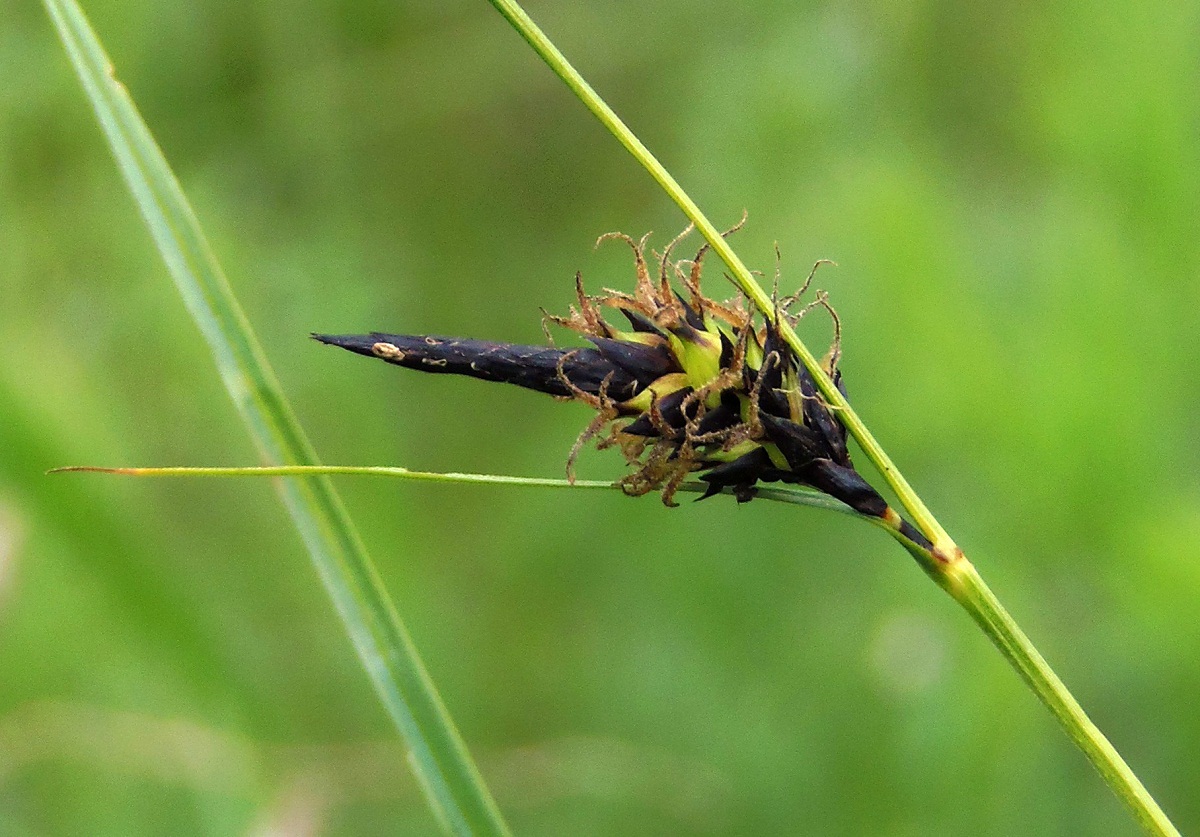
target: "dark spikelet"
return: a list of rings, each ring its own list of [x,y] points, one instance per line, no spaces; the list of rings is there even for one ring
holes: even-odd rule
[[[767,435],[776,444],[791,468],[801,481],[845,503],[861,513],[879,517],[887,511],[887,502],[853,468],[833,461],[830,457],[832,452],[825,446],[822,434],[807,427],[763,413],[761,419]]]
[[[368,335],[311,335],[320,342],[340,347],[359,354],[379,358],[393,364],[426,372],[463,375],[489,381],[505,382],[553,395],[567,397],[574,395],[559,376],[559,367],[574,386],[587,393],[597,394],[604,380],[609,377],[608,394],[617,399],[631,398],[640,387],[635,376],[606,360],[598,349],[563,350],[538,346],[445,337],[372,333]]]

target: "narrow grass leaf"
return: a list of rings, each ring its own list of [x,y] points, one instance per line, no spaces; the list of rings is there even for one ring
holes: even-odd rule
[[[176,466],[164,467],[121,467],[71,466],[52,469],[49,473],[94,473],[139,477],[311,477],[332,475],[386,477],[417,481],[497,486],[550,488],[580,490],[621,490],[620,484],[611,482],[448,472],[425,472],[390,466],[290,465],[285,466],[231,467]],[[870,523],[893,537],[921,562],[928,563],[930,559],[927,550],[878,517],[861,514],[844,503],[816,490],[797,486],[758,486],[755,497],[762,499],[836,512]],[[679,492],[705,494],[712,488],[708,483],[689,481],[678,486]],[[719,492],[729,496],[737,496],[734,489],[728,485]]]
[[[45,0],[46,6],[106,136],[131,193],[185,303],[210,348],[224,384],[247,425],[264,463],[316,465],[318,461],[217,261],[182,190],[82,12],[74,0]],[[327,476],[309,479],[279,479],[282,498],[362,662],[382,702],[411,750],[411,761],[438,819],[457,835],[508,834],[507,828],[448,714],[351,521]]]
[[[124,476],[147,477],[314,477],[331,475],[389,477],[417,481],[523,487],[538,487],[581,490],[586,489],[621,490],[620,484],[609,481],[580,480],[450,472],[427,472],[392,466],[290,465],[286,466],[230,467],[177,466],[159,467],[124,467],[68,466],[53,469],[47,473],[98,473]],[[789,486],[758,486],[756,497],[842,513],[853,517],[868,519],[840,501],[813,489]],[[704,493],[711,488],[706,482],[683,482],[678,490],[691,493]],[[721,493],[732,495],[734,490],[727,486]]]

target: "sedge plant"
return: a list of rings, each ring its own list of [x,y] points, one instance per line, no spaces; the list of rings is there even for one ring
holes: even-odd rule
[[[877,525],[899,542],[933,580],[967,611],[1151,835],[1178,834],[1158,804],[1030,642],[865,425],[848,401],[838,366],[840,343],[818,360],[792,328],[800,315],[820,308],[833,313],[824,295],[793,313],[802,292],[784,299],[763,289],[718,229],[514,1],[490,0],[544,61],[672,198],[705,242],[692,260],[671,260],[677,240],[649,259],[645,242],[621,236],[634,250],[634,287],[589,297],[577,276],[577,305],[566,315],[546,318],[585,337],[589,347],[527,346],[474,339],[398,334],[313,335],[317,340],[396,365],[507,383],[585,403],[597,412],[569,455],[567,480],[418,472],[400,468],[319,465],[177,183],[74,0],[45,0],[140,210],[268,466],[248,468],[67,468],[142,476],[282,476],[281,494],[377,691],[412,751],[412,766],[438,819],[450,834],[505,834],[508,829],[444,707],[328,477],[349,474],[526,487],[621,490],[635,496],[658,490],[668,506],[680,492],[731,496],[741,503],[757,498],[838,511]],[[616,483],[575,480],[570,463],[587,440],[621,451],[631,472]],[[718,302],[701,291],[701,263],[709,250],[722,260],[740,296]],[[851,462],[851,439],[900,500],[894,509]]]

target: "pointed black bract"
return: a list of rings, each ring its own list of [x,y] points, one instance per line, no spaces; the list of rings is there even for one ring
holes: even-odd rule
[[[626,318],[635,332],[653,334],[665,338],[667,334],[648,317],[638,312],[627,308],[623,307],[618,309]]]
[[[735,349],[734,345],[723,331],[720,335],[721,347],[721,352],[719,362],[721,368],[728,368],[733,364],[735,355]]]
[[[688,301],[676,290],[674,294],[677,301],[684,314],[687,324],[698,330],[704,330],[706,326],[703,315],[690,305]]]
[[[603,358],[637,378],[639,388],[647,386],[664,375],[683,370],[665,345],[648,345],[601,337],[589,337]]]

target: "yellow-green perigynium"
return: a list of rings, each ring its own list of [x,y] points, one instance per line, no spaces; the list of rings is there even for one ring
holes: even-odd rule
[[[376,333],[344,336],[314,335],[317,340],[405,367],[509,383],[589,404],[598,413],[570,453],[568,472],[580,447],[593,437],[601,448],[618,447],[634,470],[619,482],[626,492],[637,496],[659,488],[668,506],[681,482],[694,472],[710,486],[701,499],[728,488],[740,502],[753,498],[756,483],[780,481],[811,486],[872,517],[894,515],[883,498],[854,469],[847,450],[846,431],[815,386],[811,376],[777,335],[777,318],[789,316],[782,307],[760,327],[739,300],[719,304],[700,293],[700,271],[707,245],[692,260],[670,263],[671,246],[661,257],[657,278],[652,275],[645,258],[645,243],[617,235],[634,249],[637,280],[633,294],[611,291],[595,297],[587,295],[577,274],[578,303],[565,318],[547,315],[547,320],[585,335],[592,347],[565,349],[453,338]],[[838,388],[842,388],[835,349],[824,364]],[[628,326],[619,329],[605,319],[606,310],[620,313]],[[681,281],[687,297],[672,288],[672,275]]]

